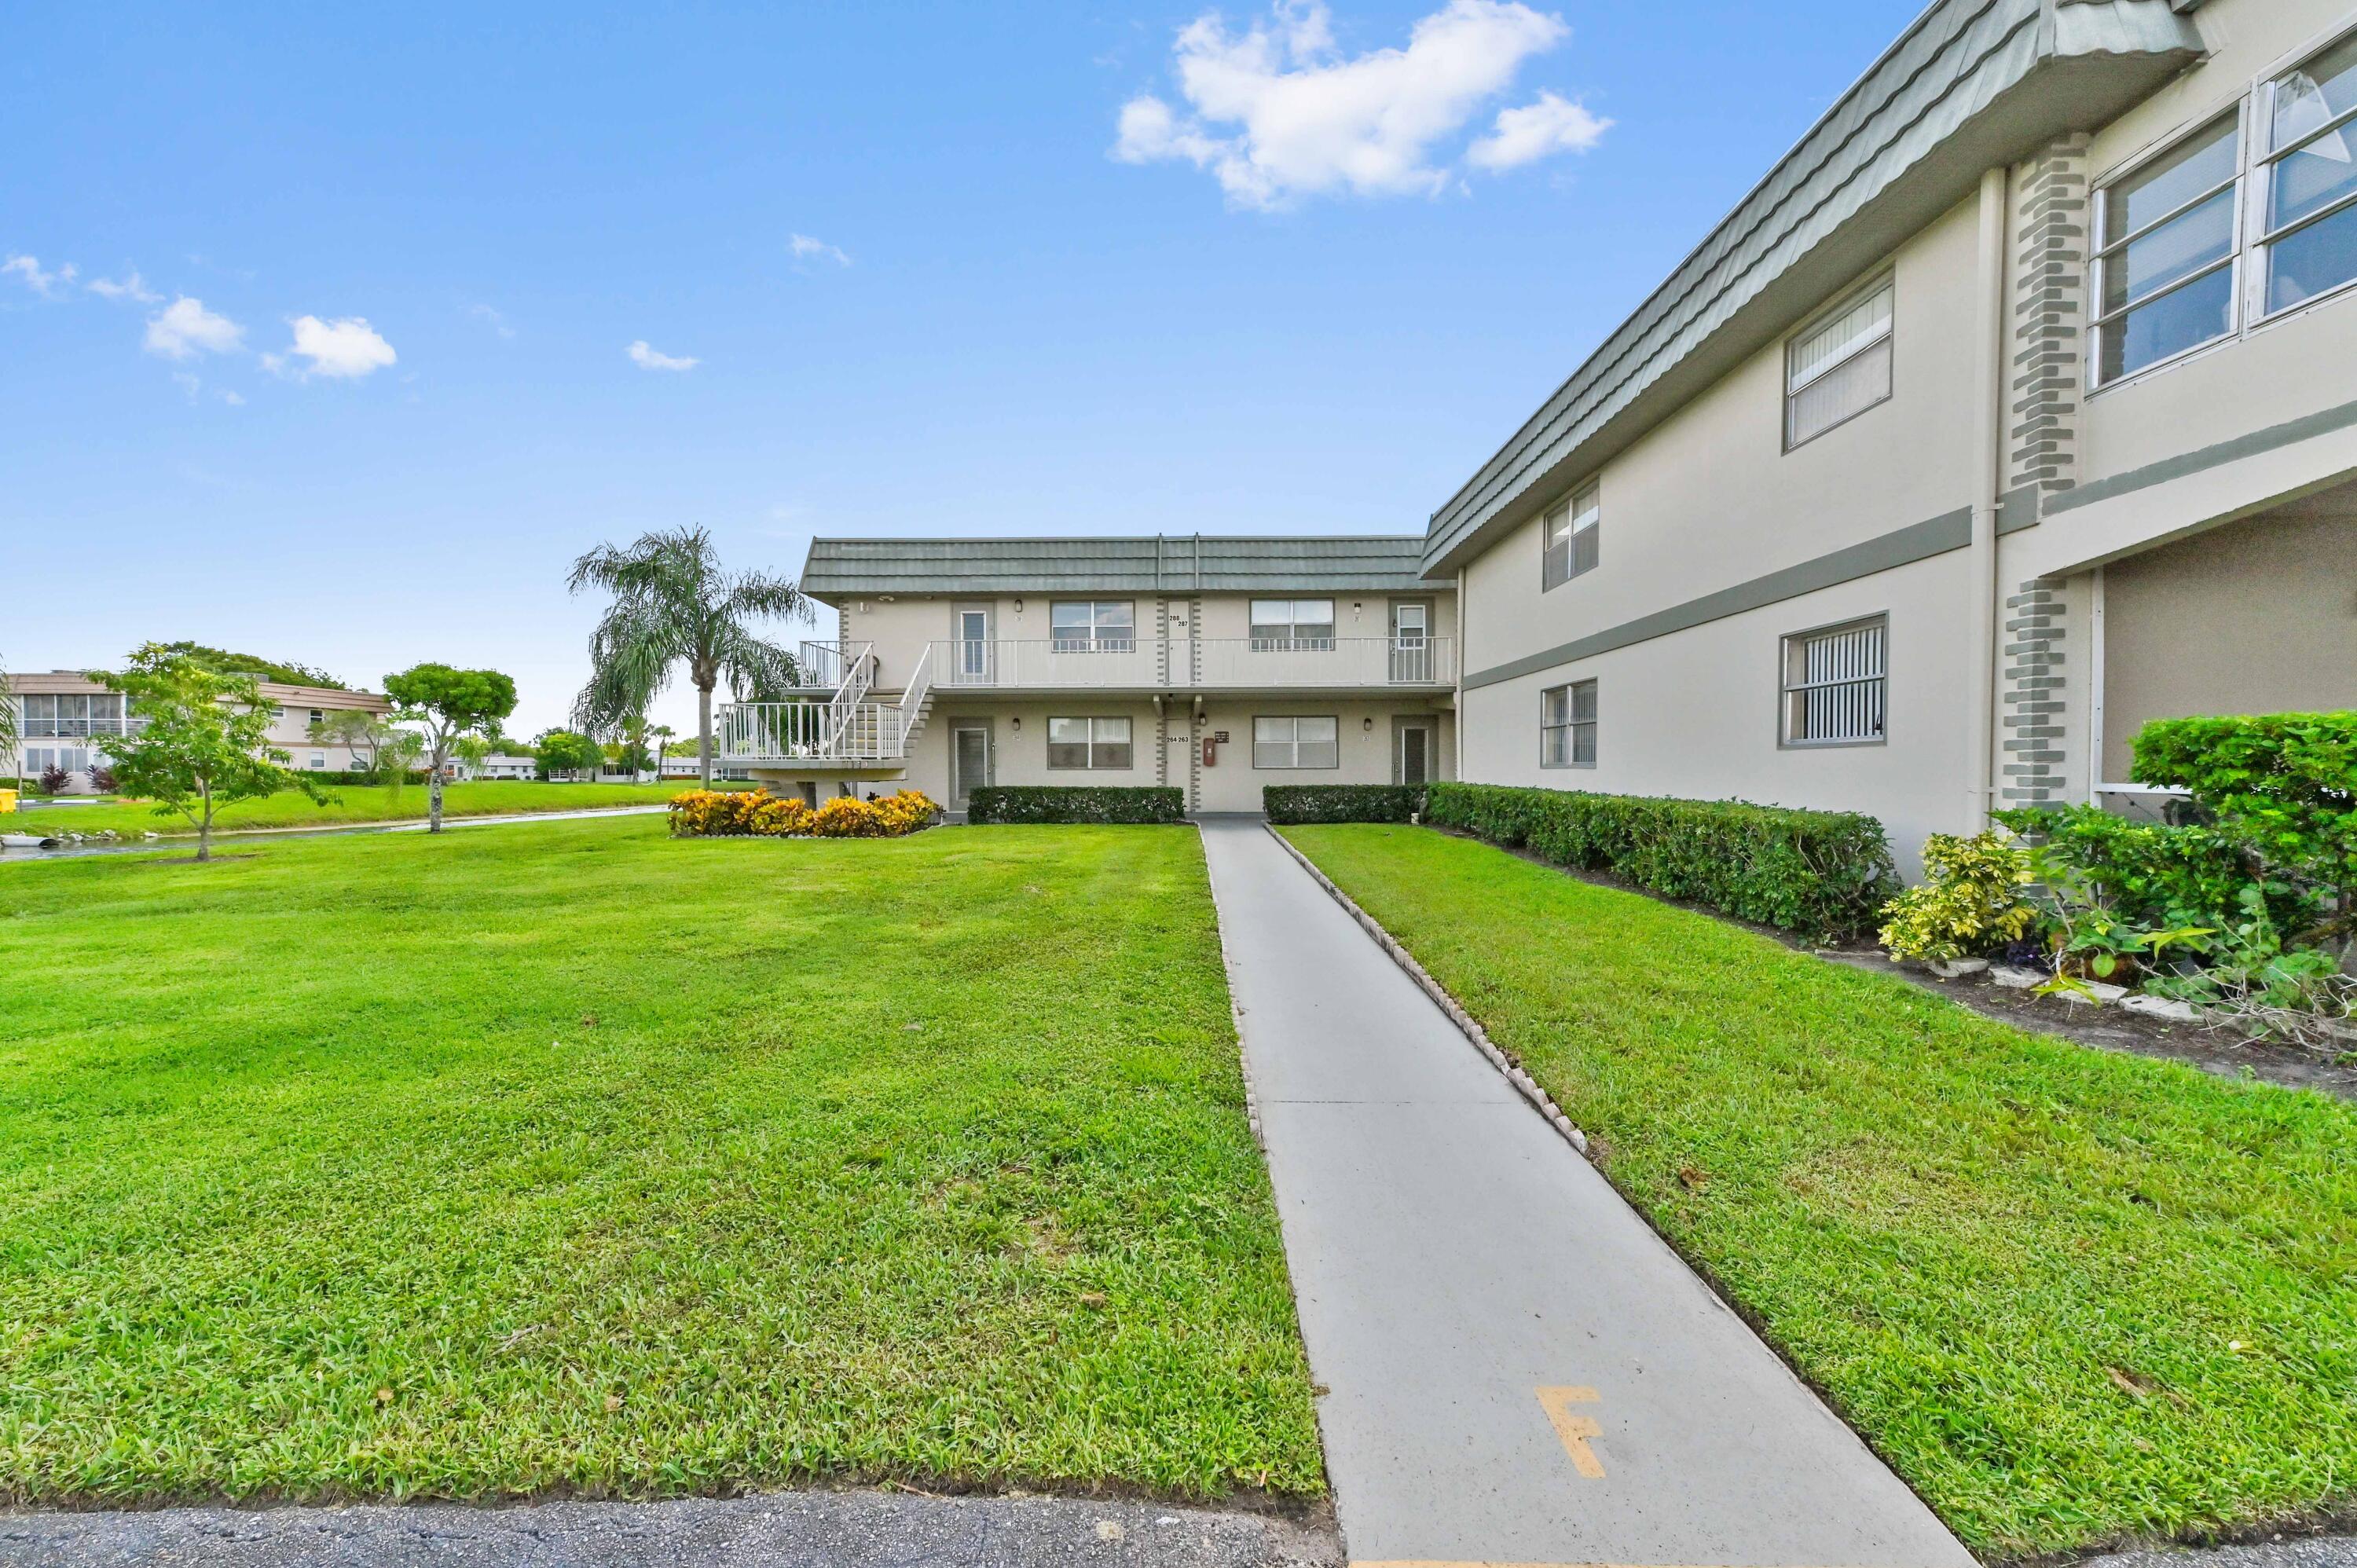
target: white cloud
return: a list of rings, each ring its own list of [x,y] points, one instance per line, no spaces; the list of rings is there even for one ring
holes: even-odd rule
[[[220,394],[222,401],[231,406],[243,406],[247,401],[242,394],[233,390],[222,390]]]
[[[485,304],[476,304],[471,308],[471,314],[490,324],[501,338],[511,338],[515,337],[515,329],[509,324],[501,312]]]
[[[387,340],[375,331],[365,318],[349,317],[328,321],[308,315],[292,319],[293,338],[290,353],[309,362],[297,372],[304,377],[317,376],[343,379],[360,378],[396,362],[398,355]],[[281,371],[287,362],[283,355],[264,356],[265,368]]]
[[[1212,171],[1233,206],[1278,208],[1301,196],[1344,190],[1361,195],[1437,194],[1452,181],[1441,145],[1461,131],[1484,103],[1507,89],[1526,59],[1560,43],[1569,32],[1561,19],[1512,0],[1454,0],[1414,24],[1408,44],[1345,58],[1338,52],[1324,4],[1279,4],[1269,21],[1234,36],[1216,12],[1203,15],[1178,33],[1173,57],[1185,114],[1151,93],[1123,106],[1114,157],[1133,164],[1176,158]],[[1515,134],[1526,138],[1560,125],[1524,127],[1517,119]]]
[[[1500,112],[1491,134],[1470,144],[1466,161],[1477,167],[1493,171],[1511,169],[1558,152],[1586,152],[1594,147],[1612,123],[1553,92],[1543,91],[1534,103]]]
[[[813,237],[797,232],[790,235],[789,251],[794,258],[823,257],[846,267],[852,264],[852,259],[841,248]]]
[[[16,274],[30,289],[45,297],[54,297],[58,287],[71,283],[78,272],[72,263],[60,263],[55,270],[44,272],[35,256],[11,253],[0,265],[0,275]]]
[[[121,280],[92,278],[85,285],[89,291],[105,298],[117,300],[125,299],[143,304],[159,303],[162,296],[146,286],[141,274],[135,269]]]
[[[199,299],[183,295],[148,320],[144,343],[147,351],[174,360],[185,360],[199,353],[221,353],[234,350],[241,346],[243,329],[225,316],[208,310]]]
[[[668,355],[656,350],[643,338],[629,344],[626,352],[630,359],[643,369],[653,371],[685,371],[695,367],[700,361],[697,358]]]

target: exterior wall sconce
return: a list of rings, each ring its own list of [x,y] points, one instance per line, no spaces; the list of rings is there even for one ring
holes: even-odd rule
[[[1021,728],[1021,720],[1019,716],[1010,716],[1010,729],[1011,733],[1019,735]]]
[[[1024,607],[1024,600],[1018,596],[1013,600],[1013,609],[1015,614],[1019,615],[1023,613]]]
[[[1374,727],[1372,716],[1362,717],[1362,733],[1372,734]]]

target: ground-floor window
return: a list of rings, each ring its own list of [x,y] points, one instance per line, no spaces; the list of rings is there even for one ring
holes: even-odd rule
[[[1253,766],[1257,769],[1292,769],[1335,768],[1340,767],[1339,722],[1336,716],[1256,716],[1253,722]]]
[[[1048,767],[1052,769],[1129,769],[1133,765],[1132,720],[1126,717],[1050,717],[1048,722]]]
[[[37,777],[53,768],[70,773],[83,772],[89,768],[91,753],[83,747],[27,747],[24,753],[25,771],[27,776]]]
[[[1542,766],[1549,768],[1594,768],[1598,760],[1598,682],[1590,679],[1546,690],[1542,694]]]
[[[1876,744],[1885,739],[1887,685],[1887,616],[1876,616],[1783,638],[1782,737],[1787,746],[1826,746]]]

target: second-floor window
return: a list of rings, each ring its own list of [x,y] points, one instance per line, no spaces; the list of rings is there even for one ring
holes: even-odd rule
[[[1254,650],[1325,650],[1334,647],[1335,627],[1334,601],[1328,599],[1283,600],[1256,599],[1250,601],[1250,639]]]
[[[2235,229],[2240,166],[2240,113],[2232,111],[2105,185],[2098,193],[2100,247],[2094,266],[2095,380],[2101,385],[2224,336],[2234,328]]]
[[[27,736],[70,736],[118,733],[124,728],[124,697],[120,693],[29,693],[23,697],[20,717],[24,732]]]
[[[1892,397],[1895,281],[1888,275],[1850,296],[1788,344],[1786,353],[1784,442],[1788,451]]]
[[[2351,35],[2267,84],[2263,97],[2257,235],[2263,256],[2263,313],[2282,312],[2357,280],[2357,35]]]
[[[1051,606],[1051,640],[1054,652],[1131,652],[1135,647],[1135,607],[1130,601],[1055,601]]]
[[[1549,510],[1543,519],[1544,558],[1543,564],[1543,591],[1595,568],[1599,561],[1600,519],[1600,486],[1593,481]]]
[[[2098,244],[2093,279],[2096,341],[2091,380],[2099,387],[2233,336],[2237,331],[2357,284],[2357,35],[2352,33],[2257,86],[2249,100],[2129,166],[2097,189]]]

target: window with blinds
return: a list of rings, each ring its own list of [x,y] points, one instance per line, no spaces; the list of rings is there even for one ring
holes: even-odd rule
[[[1543,518],[1543,591],[1595,568],[1599,560],[1600,516],[1600,486],[1591,482],[1550,510]]]
[[[1335,638],[1335,611],[1333,599],[1277,600],[1253,599],[1249,607],[1250,646],[1256,651],[1332,650]]]
[[[1598,682],[1592,678],[1542,692],[1542,766],[1548,768],[1594,768],[1598,760]]]
[[[1785,446],[1789,451],[1892,396],[1893,313],[1896,284],[1888,276],[1835,308],[1788,345],[1785,408]]]
[[[1051,769],[1127,769],[1133,767],[1132,721],[1126,717],[1050,717],[1048,722],[1047,767]]]
[[[1051,650],[1057,652],[1131,652],[1135,650],[1135,604],[1125,601],[1059,601],[1052,603],[1050,616]]]
[[[1253,743],[1253,766],[1257,769],[1327,769],[1340,767],[1339,720],[1334,716],[1265,716],[1254,718]]]
[[[1880,743],[1885,737],[1887,691],[1887,617],[1878,617],[1786,637],[1783,640],[1783,740],[1789,746],[1835,746]]]

